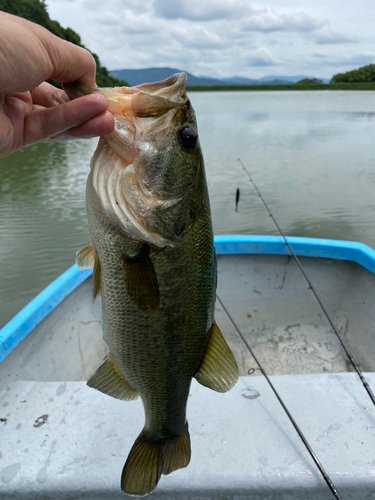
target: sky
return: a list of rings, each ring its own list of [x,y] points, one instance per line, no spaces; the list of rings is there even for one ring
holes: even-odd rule
[[[303,75],[325,78],[375,62],[375,0],[285,0],[268,0],[258,3],[245,0],[46,0],[47,8],[51,18],[58,21],[64,27],[70,27],[80,35],[83,44],[98,55],[102,64],[110,70],[119,69],[136,69],[152,67],[170,67],[187,71],[197,76],[225,77],[242,76],[255,79],[271,75]]]

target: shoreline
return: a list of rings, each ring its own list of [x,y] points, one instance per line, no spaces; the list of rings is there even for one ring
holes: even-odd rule
[[[336,91],[341,90],[349,91],[353,90],[368,91],[375,91],[375,82],[365,82],[361,83],[346,83],[324,84],[287,84],[273,85],[269,84],[263,85],[219,85],[207,86],[187,85],[187,91],[256,91],[319,91],[323,90]]]

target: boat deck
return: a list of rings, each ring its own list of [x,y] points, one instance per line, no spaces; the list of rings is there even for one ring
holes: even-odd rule
[[[113,399],[87,387],[85,381],[101,363],[107,349],[101,334],[99,302],[92,304],[89,277],[29,334],[0,365],[0,498],[4,500],[91,499],[123,499],[119,484],[122,468],[132,444],[143,426],[143,409],[140,401],[127,403]],[[373,500],[375,496],[375,419],[373,407],[356,374],[351,373],[339,344],[295,264],[289,257],[280,255],[227,255],[218,257],[218,294],[263,365],[292,414],[335,484],[343,500]],[[216,318],[239,363],[242,376],[230,393],[218,394],[193,382],[188,404],[188,416],[192,445],[192,460],[189,467],[161,479],[153,498],[174,499],[328,500],[332,496],[306,450],[263,377],[246,375],[255,364],[221,306],[216,304]],[[347,342],[371,386],[375,387],[374,297],[375,275],[355,263],[324,259],[301,258],[303,264],[327,309]]]
[[[341,346],[293,260],[286,256],[254,255],[218,255],[218,293],[243,334],[270,375],[291,374],[351,372],[352,368],[347,362]],[[0,380],[77,381],[87,380],[101,363],[107,351],[106,345],[102,338],[99,301],[91,303],[91,278],[88,278],[48,315],[0,365]],[[301,258],[303,263],[333,320],[363,371],[375,371],[375,347],[373,327],[375,323],[375,308],[372,298],[375,292],[375,275],[353,262],[323,259]],[[218,301],[216,307],[216,320],[235,355],[240,368],[240,374],[245,375],[254,365],[252,358]]]
[[[125,498],[120,489],[121,472],[129,450],[142,428],[144,416],[141,401],[123,402],[106,396],[87,387],[84,382],[30,382],[15,383],[0,390],[0,425],[2,437],[0,447],[0,495],[2,500],[100,500]],[[189,467],[162,478],[151,498],[170,500],[232,500],[329,500],[332,496],[299,438],[264,379],[260,377],[241,377],[236,386],[227,394],[218,394],[193,382],[188,404],[188,417],[192,446],[192,458]],[[373,500],[375,495],[374,418],[371,414],[370,403],[354,373],[313,375],[273,376],[272,380],[333,480],[344,500]],[[375,374],[365,374],[370,384],[375,385]]]

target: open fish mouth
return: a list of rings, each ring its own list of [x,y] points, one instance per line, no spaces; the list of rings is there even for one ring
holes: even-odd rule
[[[187,104],[188,100],[186,93],[187,77],[185,73],[178,73],[161,82],[148,83],[132,87],[120,87],[91,89],[79,83],[67,84],[63,86],[69,97],[74,98],[93,93],[99,93],[109,101],[109,111],[114,115],[115,127],[113,132],[101,138],[91,162],[91,179],[92,185],[103,207],[111,218],[115,220],[129,235],[160,247],[171,244],[171,240],[147,228],[145,219],[150,215],[173,206],[180,201],[181,197],[167,198],[156,195],[145,167],[145,158],[153,155],[171,145],[175,136],[174,116],[178,110]]]

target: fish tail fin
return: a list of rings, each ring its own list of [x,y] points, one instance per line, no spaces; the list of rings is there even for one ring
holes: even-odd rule
[[[186,431],[181,437],[174,439],[164,439],[159,441],[155,441],[148,438],[147,434],[144,429],[135,442],[130,452],[127,460],[123,469],[121,480],[121,489],[127,495],[140,497],[145,496],[152,492],[156,487],[162,474],[166,475],[178,469],[186,467],[189,463],[191,454],[190,439],[187,423],[186,426]]]

